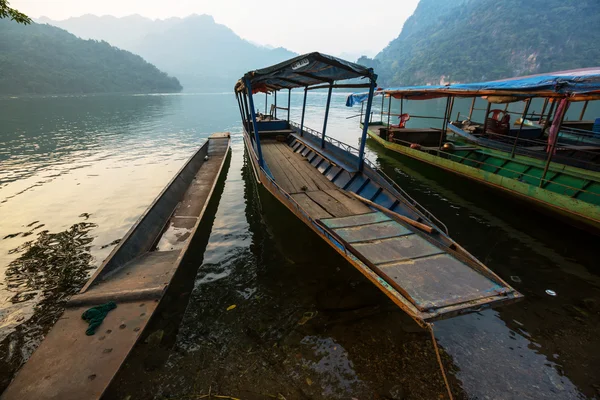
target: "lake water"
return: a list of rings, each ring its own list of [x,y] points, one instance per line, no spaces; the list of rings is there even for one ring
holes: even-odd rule
[[[185,161],[214,131],[232,132],[232,158],[219,202],[208,210],[213,226],[204,226],[197,235],[182,278],[178,278],[138,346],[110,389],[107,398],[199,398],[208,393],[245,399],[281,398],[290,399],[436,399],[446,395],[430,337],[263,189],[254,185],[244,154],[237,102],[232,94],[183,94],[169,95],[41,97],[0,99],[0,390],[6,386],[60,314],[66,298],[80,287]],[[491,190],[368,144],[368,157],[448,226],[451,236],[527,297],[520,303],[435,323],[435,330],[455,398],[482,399],[564,399],[600,397],[600,265],[595,247],[597,239],[545,216]],[[355,117],[359,110],[344,107],[345,94],[334,94],[328,134],[356,147],[360,133]],[[321,131],[325,93],[310,93],[305,125]],[[405,106],[410,114],[427,115],[443,112],[444,102],[414,103]],[[292,119],[298,121],[302,94],[292,95]],[[257,108],[264,109],[264,96],[257,96]],[[469,103],[456,104],[465,114]]]

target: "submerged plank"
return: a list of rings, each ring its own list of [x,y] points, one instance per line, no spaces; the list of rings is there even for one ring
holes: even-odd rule
[[[499,294],[504,292],[502,287],[491,281],[448,254],[439,254],[430,257],[396,263],[380,267],[384,273],[396,282],[401,283],[402,287],[411,297],[419,308],[425,309],[434,308],[439,308],[450,305],[463,303]]]
[[[67,400],[100,398],[116,374],[143,331],[177,270],[200,223],[229,153],[229,134],[218,134],[211,138],[185,165],[115,249],[78,295],[73,296],[67,304],[65,311],[27,363],[20,370],[13,381],[3,394],[1,399],[46,399]],[[85,334],[88,324],[81,317],[83,312],[91,307],[103,304],[110,301],[116,302],[117,308],[110,311],[94,335],[89,336]],[[159,249],[152,248],[158,242]]]

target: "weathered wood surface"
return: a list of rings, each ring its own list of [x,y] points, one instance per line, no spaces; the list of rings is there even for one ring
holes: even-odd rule
[[[145,328],[181,262],[200,222],[229,152],[229,134],[214,134],[200,151],[191,159],[112,253],[102,267],[111,266],[111,259],[117,255],[124,261],[129,257],[134,257],[123,265],[118,265],[113,268],[100,268],[80,293],[70,300],[64,313],[29,360],[20,370],[11,384],[2,395],[2,399],[52,399],[61,400],[96,399],[101,397]],[[85,333],[88,325],[80,316],[88,308],[114,300],[118,307],[109,313],[94,335],[88,337]],[[179,190],[183,179],[184,193],[173,202],[163,202],[164,198],[173,196],[172,190]],[[147,249],[147,243],[158,244],[155,248]],[[156,217],[166,215],[166,222]],[[163,206],[172,207],[170,210],[163,210]],[[144,233],[155,236],[145,238]],[[155,228],[156,224],[160,224],[158,232]],[[191,164],[195,170],[188,171]],[[209,160],[203,160],[206,153]]]
[[[309,215],[316,219],[332,216],[340,217],[368,213],[371,209],[342,191],[316,168],[311,165],[305,157],[293,151],[287,144],[273,141],[264,141],[263,146],[263,157],[277,184],[294,198]]]
[[[422,311],[429,311],[452,305],[488,298],[506,292],[504,288],[447,252],[413,231],[409,226],[403,225],[379,211],[356,216],[337,218],[324,218],[319,222],[327,228],[351,250],[355,256],[364,262],[390,285],[405,296],[416,307]]]

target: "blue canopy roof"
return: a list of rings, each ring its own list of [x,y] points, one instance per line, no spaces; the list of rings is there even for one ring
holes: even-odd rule
[[[236,85],[235,90],[239,92],[244,90],[244,79],[249,79],[254,93],[259,92],[268,92],[276,90],[297,88],[343,80],[358,78],[369,78],[375,81],[376,77],[372,69],[331,56],[316,52],[305,54],[266,68],[247,72],[244,76]]]
[[[556,97],[589,95],[593,94],[600,95],[600,67],[557,72],[485,82],[458,84],[386,88],[376,91],[376,95],[388,95],[398,98],[427,99],[449,96],[463,96],[467,97],[491,95],[500,96],[514,96],[526,98],[531,97]],[[350,107],[363,101],[368,97],[368,93],[358,93],[348,96],[346,105]]]

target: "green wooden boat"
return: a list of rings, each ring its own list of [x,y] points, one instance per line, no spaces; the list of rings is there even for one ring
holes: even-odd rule
[[[561,157],[556,155],[562,144],[558,140],[567,110],[570,104],[578,101],[585,102],[584,111],[588,101],[600,99],[600,68],[575,71],[570,71],[484,83],[380,89],[375,93],[382,96],[381,121],[368,123],[368,138],[390,150],[484,184],[526,201],[558,217],[567,217],[568,222],[600,233],[600,172],[596,169],[580,167],[585,163],[565,163]],[[546,141],[538,150],[542,156],[528,154],[527,150],[518,146],[519,139],[531,134],[529,127],[511,128],[507,120],[494,117],[508,113],[499,109],[491,109],[492,105],[526,101],[526,106],[521,118],[525,119],[530,102],[536,98],[549,99],[553,105],[545,116],[545,129],[536,134],[548,134]],[[446,102],[446,108],[442,117],[422,116],[416,118],[432,118],[444,121],[440,128],[413,128],[407,122],[412,118],[402,110],[404,100],[426,100],[444,98]],[[473,135],[461,129],[463,124],[450,122],[455,98],[473,98],[468,122],[472,114],[476,98],[483,98],[488,102],[482,133]],[[364,94],[358,93],[348,96],[347,106],[363,102]],[[391,114],[391,98],[400,99],[400,114]],[[504,135],[503,139],[497,141],[491,139],[490,131]],[[397,125],[390,124],[391,115],[401,118]],[[384,112],[383,99],[389,98],[388,112]],[[490,146],[486,144],[498,142],[500,146]],[[389,117],[384,122],[384,113]],[[363,117],[361,109],[361,127]]]
[[[383,125],[369,125],[368,135],[370,139],[393,151],[498,189],[543,207],[584,225],[600,230],[600,173],[556,163],[551,163],[543,180],[545,161],[525,156],[517,155],[511,158],[511,153],[463,143],[448,136],[445,142],[453,144],[440,151],[436,148],[421,147],[413,148],[404,144],[385,140],[378,134]]]

